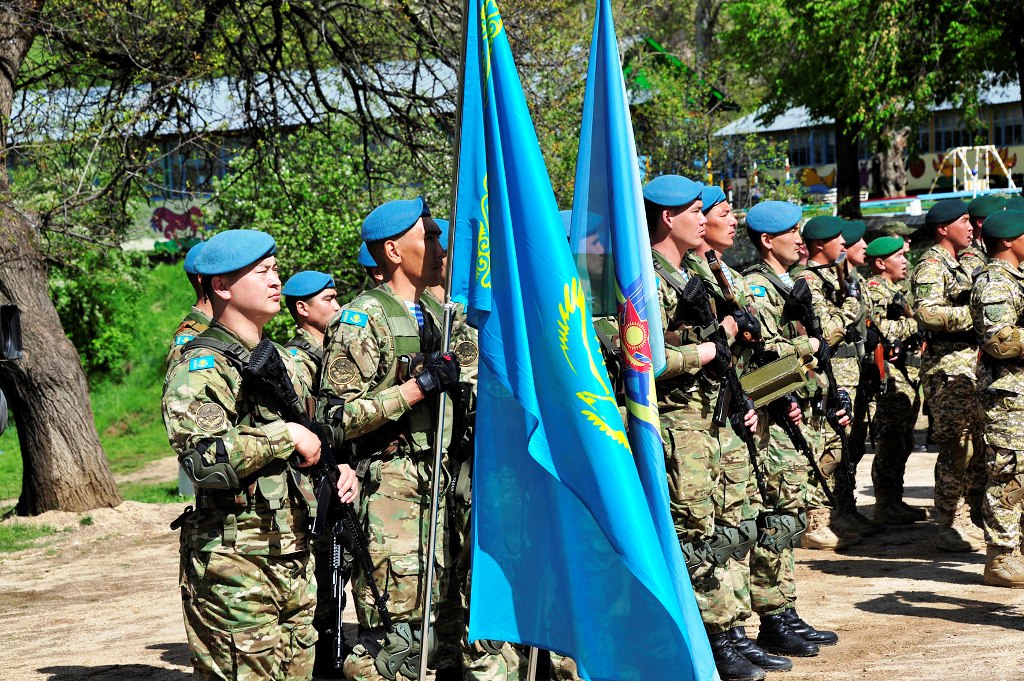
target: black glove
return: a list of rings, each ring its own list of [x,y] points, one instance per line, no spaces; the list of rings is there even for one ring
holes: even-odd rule
[[[745,343],[761,342],[762,337],[761,325],[755,316],[748,310],[744,308],[738,308],[731,313],[731,315],[737,323],[738,331],[738,338]]]
[[[837,407],[845,411],[847,416],[853,419],[853,404],[849,392],[842,388],[837,387],[837,391],[839,399],[839,403]]]
[[[459,383],[460,374],[460,364],[454,353],[437,353],[424,363],[422,371],[414,378],[424,394],[430,395],[446,390]]]
[[[873,326],[868,326],[866,329],[864,347],[866,355],[873,355],[876,347],[880,344],[884,344],[884,339]]]
[[[845,280],[845,293],[846,297],[860,298],[859,297],[860,290],[857,281],[854,277],[847,277]]]
[[[732,360],[731,352],[725,343],[716,340],[712,341],[716,347],[716,354],[713,359],[703,366],[704,371],[708,378],[715,381],[721,380],[726,374],[726,372],[731,370]]]
[[[898,364],[902,363],[904,359],[903,348],[903,343],[898,339],[894,339],[890,344],[888,348],[887,358],[892,362]]]
[[[830,347],[826,340],[822,337],[816,337],[819,344],[817,352],[815,353],[815,357],[820,367],[824,363],[830,358]]]

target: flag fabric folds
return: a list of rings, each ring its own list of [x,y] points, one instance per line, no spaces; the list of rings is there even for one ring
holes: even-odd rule
[[[468,311],[481,334],[473,495],[473,570],[469,638],[520,642],[573,656],[586,679],[709,679],[717,676],[693,599],[681,599],[678,578],[666,555],[623,425],[594,332],[586,293],[570,251],[496,3],[491,0],[470,0],[468,13],[476,34],[468,44],[462,106],[462,144],[479,133],[481,155],[473,172],[461,164],[469,151],[461,150],[457,209],[472,205],[478,222],[471,240],[456,236],[453,264],[463,270]],[[464,229],[463,216],[456,214],[456,229]]]

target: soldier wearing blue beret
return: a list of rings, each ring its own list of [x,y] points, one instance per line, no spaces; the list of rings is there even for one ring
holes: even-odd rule
[[[936,464],[934,494],[936,529],[935,546],[941,550],[959,552],[978,551],[985,545],[981,531],[963,512],[964,500],[970,508],[970,514],[980,522],[984,468],[984,433],[985,415],[981,405],[976,372],[978,345],[969,303],[972,277],[956,257],[971,244],[972,234],[967,203],[956,199],[939,201],[929,209],[925,220],[935,242],[921,256],[910,277],[915,316],[919,329],[930,334],[920,371],[924,397],[934,425],[931,439],[939,448]]]
[[[197,500],[171,526],[181,528],[181,588],[185,623],[195,675],[200,678],[311,678],[314,659],[312,643],[316,589],[308,526],[317,504],[312,485],[304,471],[320,458],[320,438],[284,410],[280,396],[242,380],[242,370],[262,338],[264,325],[280,311],[281,283],[277,273],[274,239],[265,233],[249,230],[230,230],[211,237],[194,262],[213,309],[212,325],[183,348],[181,359],[168,373],[163,396],[163,415],[171,444],[195,486]],[[342,464],[338,492],[341,502],[354,501],[358,488],[354,471]],[[281,346],[273,346],[300,401],[308,397],[294,373],[292,359]]]
[[[319,386],[319,379],[323,357],[323,341],[328,323],[340,309],[334,279],[328,274],[315,271],[303,271],[290,277],[282,289],[287,307],[296,325],[296,334],[284,345],[295,360],[299,377],[309,393],[316,397]]]
[[[446,451],[451,441],[451,432],[435,434],[437,394],[455,388],[460,383],[460,362],[454,353],[442,353],[441,319],[424,304],[424,291],[444,281],[444,249],[440,242],[441,231],[423,198],[391,201],[375,208],[363,221],[362,236],[382,275],[382,284],[355,297],[330,324],[325,335],[325,353],[318,404],[320,420],[343,429],[365,489],[357,511],[368,528],[368,549],[377,568],[370,576],[358,571],[352,586],[360,632],[359,642],[343,662],[346,678],[384,679],[379,669],[396,670],[415,679],[421,652],[422,593],[426,564],[420,537],[426,535],[431,502],[423,487],[432,479],[432,443],[439,436]],[[371,578],[388,597],[388,608],[395,627],[391,633],[385,632],[369,592]],[[443,565],[448,528],[443,495],[437,525],[437,560]],[[432,588],[440,590],[444,578],[437,580]]]
[[[190,248],[184,260],[183,267],[189,282],[193,289],[196,299],[191,309],[185,316],[179,325],[175,333],[165,361],[165,374],[180,358],[181,348],[209,326],[212,315],[211,303],[202,288],[201,277],[195,268],[195,262],[206,243],[201,241]]]

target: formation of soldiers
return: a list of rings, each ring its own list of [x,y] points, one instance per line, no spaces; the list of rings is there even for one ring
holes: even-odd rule
[[[1024,429],[1024,273],[1024,214],[1000,198],[938,202],[925,220],[934,239],[907,282],[909,242],[894,234],[865,241],[865,223],[824,216],[802,223],[799,205],[765,200],[746,213],[745,227],[759,260],[740,274],[721,260],[737,237],[738,221],[722,190],[668,174],[648,183],[644,195],[665,338],[666,367],[656,380],[671,512],[720,677],[757,680],[839,641],[834,632],[814,628],[797,613],[794,548],[838,549],[891,525],[924,521],[926,512],[903,501],[903,477],[923,394],[935,425],[932,437],[939,447],[935,493],[936,547],[952,551],[988,550],[984,581],[997,586],[1024,587],[1020,553],[1024,458],[1014,447]],[[474,397],[478,350],[475,332],[456,311],[448,351],[442,337],[447,222],[433,217],[423,199],[386,202],[364,219],[359,259],[372,286],[342,307],[331,275],[312,271],[296,273],[281,286],[271,236],[252,230],[223,231],[189,251],[184,264],[198,301],[174,335],[162,406],[170,441],[196,490],[196,502],[174,523],[181,528],[181,592],[195,679],[310,678],[314,669],[356,680],[418,678],[427,561],[436,567],[428,661],[441,678],[514,680],[526,676],[526,650],[500,641],[466,641]],[[342,606],[326,572],[327,550],[307,529],[318,507],[308,473],[328,442],[338,463],[337,502],[356,504],[373,569],[350,571],[359,634],[336,671],[325,642],[337,632],[332,613]],[[246,372],[283,297],[297,330],[285,347],[274,346],[306,413],[323,431],[299,424],[277,394],[248,381]],[[876,449],[871,472],[877,500],[872,519],[856,510],[854,469],[864,453],[869,425]],[[436,439],[444,451],[435,555],[427,556]],[[573,660],[552,654],[552,679],[578,679]],[[600,319],[596,328],[608,353],[617,352],[615,320]],[[435,432],[440,392],[449,394],[445,432]],[[760,617],[756,640],[748,638],[743,624],[755,613]],[[374,586],[386,595],[386,618],[375,605]]]

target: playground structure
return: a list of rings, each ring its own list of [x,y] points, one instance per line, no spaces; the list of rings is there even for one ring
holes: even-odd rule
[[[1017,189],[1014,181],[997,148],[993,145],[955,147],[947,152],[940,167],[951,167],[952,192],[970,192],[975,194],[992,189],[991,178],[993,167],[998,168],[1008,183],[1007,189]],[[941,173],[932,182],[930,193],[934,193]]]

